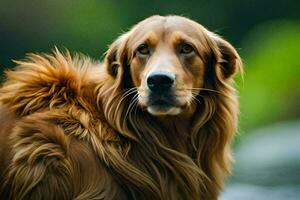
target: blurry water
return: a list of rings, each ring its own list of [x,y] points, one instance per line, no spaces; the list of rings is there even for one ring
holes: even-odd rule
[[[238,183],[235,183],[237,184],[231,184],[226,190],[220,200],[300,200],[300,185],[289,185],[270,187],[261,186]]]
[[[300,200],[300,121],[289,122],[278,124],[255,131],[243,139],[236,149],[235,154],[236,161],[234,175],[232,179],[225,190],[223,196],[219,199],[224,200],[265,200],[269,199],[276,200]]]

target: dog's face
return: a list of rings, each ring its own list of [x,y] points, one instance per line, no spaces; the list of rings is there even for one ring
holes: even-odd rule
[[[140,24],[142,25],[135,30],[135,37],[130,40],[128,44],[132,47],[133,55],[130,66],[131,74],[133,83],[137,88],[139,95],[139,104],[147,109],[148,112],[154,115],[176,115],[180,113],[188,107],[190,107],[193,100],[193,92],[203,86],[204,68],[204,63],[196,48],[195,36],[195,32],[190,25],[173,19],[168,21],[160,20],[155,20],[149,23]]]
[[[222,72],[219,76],[225,80],[231,76],[236,70],[232,61],[238,58],[237,54],[231,45],[205,29],[205,28],[195,22],[185,18],[176,16],[160,17],[162,16],[153,16],[139,23],[130,31],[119,38],[112,46],[107,55],[108,66],[114,66],[115,68],[109,67],[108,71],[114,76],[125,71],[130,75],[130,79],[133,85],[132,87],[136,87],[138,94],[138,101],[139,105],[153,115],[178,115],[182,113],[193,113],[196,107],[196,97],[205,86],[205,75],[209,69],[211,63],[218,64],[224,64],[223,69],[215,70],[214,76]],[[221,54],[224,49],[227,57]],[[121,66],[122,70],[116,70]]]

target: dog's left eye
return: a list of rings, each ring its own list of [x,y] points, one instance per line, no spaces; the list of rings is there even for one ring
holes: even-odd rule
[[[180,51],[178,51],[182,54],[189,54],[195,51],[194,50],[194,49],[191,45],[187,44],[182,44],[180,47]]]
[[[147,44],[143,44],[141,45],[137,48],[137,52],[143,55],[149,55],[150,53],[150,49],[148,45]]]

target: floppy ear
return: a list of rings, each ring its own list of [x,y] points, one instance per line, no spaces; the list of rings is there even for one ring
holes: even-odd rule
[[[215,55],[216,61],[216,74],[218,78],[228,79],[233,77],[238,71],[242,71],[242,62],[240,57],[235,49],[230,43],[218,36],[214,34],[212,37],[217,47],[213,50]]]
[[[122,35],[115,41],[109,46],[109,48],[106,53],[104,61],[105,66],[108,73],[115,78],[116,78],[120,70],[121,65],[123,65],[126,60],[126,54],[127,48],[126,46],[127,40],[129,33],[126,33]]]

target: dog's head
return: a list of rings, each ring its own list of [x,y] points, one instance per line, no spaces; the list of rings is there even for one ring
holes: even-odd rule
[[[186,18],[177,16],[152,16],[139,23],[128,32],[124,34],[110,46],[105,59],[108,73],[115,79],[122,89],[132,88],[136,88],[139,107],[143,108],[153,115],[179,115],[183,113],[193,113],[196,107],[197,97],[202,90],[207,90],[210,85],[227,82],[231,79],[240,66],[240,59],[234,48],[227,42],[215,34],[209,31],[199,24]]]

